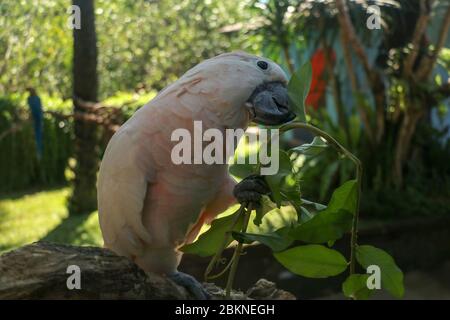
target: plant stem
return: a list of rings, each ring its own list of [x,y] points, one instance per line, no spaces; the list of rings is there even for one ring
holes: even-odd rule
[[[238,210],[236,215],[233,220],[229,231],[225,233],[225,234],[221,247],[211,260],[204,274],[204,277],[205,281],[212,278],[216,278],[216,276],[210,277],[209,276],[210,273],[216,263],[220,258],[231,237],[231,233],[239,220],[239,219],[245,211],[245,205],[247,204],[242,204]],[[228,265],[225,269],[225,270],[228,269]]]
[[[230,260],[224,269],[217,274],[213,275],[208,275],[207,280],[212,280],[220,277],[226,273],[231,266],[233,262],[233,259],[230,259]]]
[[[280,127],[280,133],[295,129],[301,128],[309,131],[323,138],[334,148],[340,153],[344,154],[347,157],[355,164],[356,168],[357,195],[356,204],[356,208],[353,219],[352,224],[351,234],[351,238],[350,271],[350,275],[355,273],[356,258],[357,238],[357,233],[359,214],[360,201],[362,186],[362,166],[361,162],[358,158],[345,148],[335,139],[332,136],[318,128],[308,124],[299,122],[293,122]]]
[[[351,241],[350,274],[354,274],[356,262],[357,234],[359,212],[361,191],[362,187],[361,183],[362,179],[362,166],[361,162],[358,158],[345,148],[335,139],[332,136],[318,128],[308,124],[299,122],[293,122],[280,127],[280,133],[299,128],[307,130],[318,136],[323,138],[334,148],[340,153],[349,158],[356,165],[356,174],[357,192],[356,207],[353,218],[351,232]],[[244,211],[244,223],[241,231],[245,233],[248,226],[251,213],[253,209],[252,203],[249,203],[246,213],[245,211],[246,204],[244,204],[240,207],[239,212],[233,223],[233,226],[230,231],[225,236],[223,244],[219,252],[212,259],[205,273],[205,278],[207,278],[217,259],[220,258],[221,254],[229,240],[230,234],[238,219]],[[242,255],[243,243],[239,242],[235,249],[233,256],[230,262],[224,270],[218,274],[218,276],[222,275],[228,268],[231,268],[227,281],[226,288],[226,298],[230,298],[231,294],[231,290],[234,280],[240,256]],[[260,165],[259,163],[258,170]]]
[[[234,252],[232,259],[232,263],[230,272],[227,280],[226,289],[226,298],[230,298],[231,294],[231,290],[234,280],[239,260],[242,253],[243,243],[239,242]],[[247,210],[245,214],[244,223],[242,228],[242,232],[246,232],[248,226],[251,213],[253,209],[252,207],[252,203],[250,202],[248,206]]]

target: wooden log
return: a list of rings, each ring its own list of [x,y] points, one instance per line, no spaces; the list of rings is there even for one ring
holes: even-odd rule
[[[169,279],[160,275],[145,273],[129,259],[121,257],[106,249],[94,247],[82,247],[42,242],[38,242],[6,253],[0,256],[0,299],[195,299],[185,288],[179,286]],[[236,291],[232,295],[232,299],[296,299],[293,295],[282,290],[277,289],[275,284],[261,278],[246,294]],[[80,267],[80,289],[69,289],[67,284],[74,271],[67,271],[70,266]],[[221,299],[224,295],[224,290],[210,283],[204,283],[205,288],[211,295],[213,299]]]

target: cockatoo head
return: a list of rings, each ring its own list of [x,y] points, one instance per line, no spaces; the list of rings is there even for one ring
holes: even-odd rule
[[[274,125],[285,123],[294,119],[296,115],[289,109],[288,100],[288,96],[286,86],[288,81],[285,73],[276,63],[268,59],[248,54],[244,52],[234,52],[222,54],[201,63],[189,71],[186,75],[199,75],[207,80],[207,83],[204,92],[213,93],[215,99],[222,108],[227,108],[229,112],[245,112],[249,114],[250,120],[259,124]]]

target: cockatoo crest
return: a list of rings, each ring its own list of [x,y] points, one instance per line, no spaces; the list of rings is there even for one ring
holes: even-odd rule
[[[266,83],[279,83],[283,85],[287,85],[287,77],[282,68],[269,59],[263,58],[240,51],[225,53],[204,61],[189,70],[175,82],[160,93],[156,99],[162,98],[176,90],[176,96],[180,97],[187,94],[193,95],[198,102],[193,104],[187,103],[193,108],[201,108],[205,107],[217,115],[220,123],[228,127],[239,127],[241,123],[236,124],[229,121],[233,120],[236,121],[236,114],[242,114],[245,109],[246,113],[249,109],[245,106],[255,89]],[[206,103],[198,103],[201,98]],[[192,110],[194,114],[200,110]]]

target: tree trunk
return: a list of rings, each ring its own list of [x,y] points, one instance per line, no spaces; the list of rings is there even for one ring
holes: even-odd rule
[[[393,180],[395,185],[400,189],[403,185],[403,172],[405,161],[406,161],[414,133],[418,122],[423,115],[425,110],[415,109],[407,109],[404,114],[397,137],[396,147],[394,155],[393,174]]]
[[[384,84],[379,74],[374,73],[373,78],[371,82],[372,92],[375,99],[376,128],[375,136],[375,140],[376,146],[380,145],[382,143],[385,131],[385,125],[386,117],[385,115],[387,107],[386,96],[386,89]]]
[[[184,288],[179,286],[165,277],[155,274],[146,273],[140,269],[131,260],[121,257],[106,249],[91,247],[80,247],[42,242],[38,242],[4,254],[0,256],[0,300],[5,299],[191,299],[195,298]],[[256,284],[245,293],[237,291],[232,291],[232,299],[296,299],[293,295],[285,291],[277,289],[274,284],[261,278]],[[224,299],[224,290],[210,283],[205,283],[205,288],[214,299]],[[75,266],[79,271],[79,288],[72,286],[76,284],[74,277],[77,271],[68,267]]]
[[[83,113],[88,112],[78,105],[77,97],[85,101],[97,102],[98,83],[97,68],[97,55],[95,21],[94,1],[78,0],[74,0],[73,4],[79,6],[81,13],[81,28],[73,30],[74,42],[73,71],[73,90],[74,98],[73,100],[75,112]],[[96,196],[96,175],[98,167],[97,132],[97,126],[92,123],[88,123],[78,119],[74,119],[75,146],[75,154],[76,162],[74,188],[69,207],[71,213],[81,213],[90,212],[96,209],[97,205]]]

